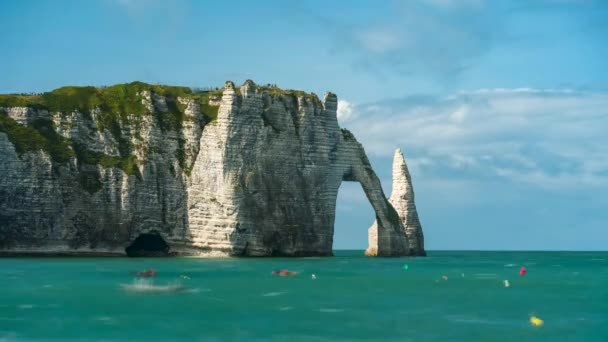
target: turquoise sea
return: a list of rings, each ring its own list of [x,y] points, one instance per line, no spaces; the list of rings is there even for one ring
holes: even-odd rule
[[[0,341],[367,341],[608,341],[608,252],[430,252],[427,258],[365,258],[360,251],[337,251],[334,258],[281,258],[220,259],[172,258],[159,259],[127,258],[0,258]],[[130,291],[120,284],[134,285],[133,271],[155,268],[158,272],[152,286],[182,285],[182,291],[153,293]],[[296,277],[280,277],[271,275],[272,270],[284,268],[298,272]],[[532,326],[529,321],[532,314],[545,321],[543,326]],[[528,269],[525,277],[517,274],[522,265]],[[505,287],[504,280],[509,280],[510,287]]]

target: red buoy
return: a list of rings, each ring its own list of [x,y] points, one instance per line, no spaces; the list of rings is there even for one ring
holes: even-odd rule
[[[525,267],[522,266],[519,271],[520,276],[524,276],[525,275],[527,271]]]

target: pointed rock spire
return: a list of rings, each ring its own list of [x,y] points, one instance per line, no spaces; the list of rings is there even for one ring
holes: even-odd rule
[[[392,193],[388,201],[396,211],[403,227],[403,233],[407,239],[406,254],[414,256],[422,256],[426,255],[424,248],[424,239],[421,225],[418,216],[414,200],[414,193],[410,174],[401,150],[397,149],[394,155],[392,176],[393,180]],[[378,232],[377,221],[368,230],[369,247],[366,251],[366,255],[374,256],[378,248]]]
[[[408,243],[408,254],[413,255],[425,255],[424,246],[424,239],[422,229],[417,212],[414,197],[414,192],[412,184],[411,176],[407,167],[402,151],[398,147],[394,155],[392,176],[393,180],[392,191],[389,201],[394,207],[402,221],[407,239]]]

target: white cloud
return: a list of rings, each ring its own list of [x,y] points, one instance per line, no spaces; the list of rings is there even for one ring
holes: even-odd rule
[[[391,9],[393,15],[385,17],[382,21],[367,21],[353,22],[346,26],[333,29],[339,33],[335,38],[340,41],[335,45],[350,47],[355,56],[357,68],[366,68],[378,75],[384,70],[390,70],[391,74],[398,73],[402,75],[421,75],[427,79],[438,76],[442,79],[452,77],[475,63],[478,57],[488,52],[495,43],[506,41],[502,29],[504,17],[495,15],[491,6],[485,6],[485,0],[426,0],[422,1],[396,1]]]
[[[346,122],[355,117],[354,108],[353,104],[345,100],[338,100],[337,109],[337,117],[340,122]]]
[[[468,110],[468,108],[465,104],[454,111],[450,116],[450,118],[453,122],[457,123],[461,123],[465,120]]]
[[[378,53],[383,53],[398,49],[401,44],[401,38],[396,33],[386,29],[373,29],[371,30],[358,32],[356,35],[356,38],[359,42],[363,48],[371,52]]]
[[[608,186],[608,134],[608,93],[580,92],[568,89],[540,89],[519,88],[515,89],[483,89],[459,93],[443,98],[409,98],[353,107],[358,114],[344,125],[353,132],[371,155],[390,157],[395,145],[402,147],[412,160],[431,160],[432,163],[421,164],[416,161],[412,173],[423,170],[426,175],[440,177],[484,180],[496,178],[552,189],[579,187]]]

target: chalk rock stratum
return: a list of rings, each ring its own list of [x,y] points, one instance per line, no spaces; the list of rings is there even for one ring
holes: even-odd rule
[[[64,87],[44,94],[0,95],[0,254],[182,255],[211,256],[331,256],[337,193],[342,181],[359,181],[376,214],[376,221],[370,231],[370,245],[366,253],[375,256],[424,255],[422,232],[415,208],[411,180],[401,153],[395,156],[393,194],[388,201],[362,147],[349,131],[340,128],[336,118],[337,96],[327,92],[322,101],[314,94],[268,86],[259,86],[247,80],[240,88],[229,82],[220,90],[193,90],[189,88],[154,85],[137,82],[101,88],[87,87]]]
[[[424,238],[422,229],[417,212],[414,200],[414,192],[410,174],[405,161],[402,151],[398,148],[394,154],[392,174],[392,192],[389,201],[398,214],[406,236],[407,242],[407,248],[406,255],[423,256],[427,255],[424,249]],[[375,250],[377,247],[378,226],[377,221],[369,228],[369,246],[365,253],[368,255],[375,255]]]

